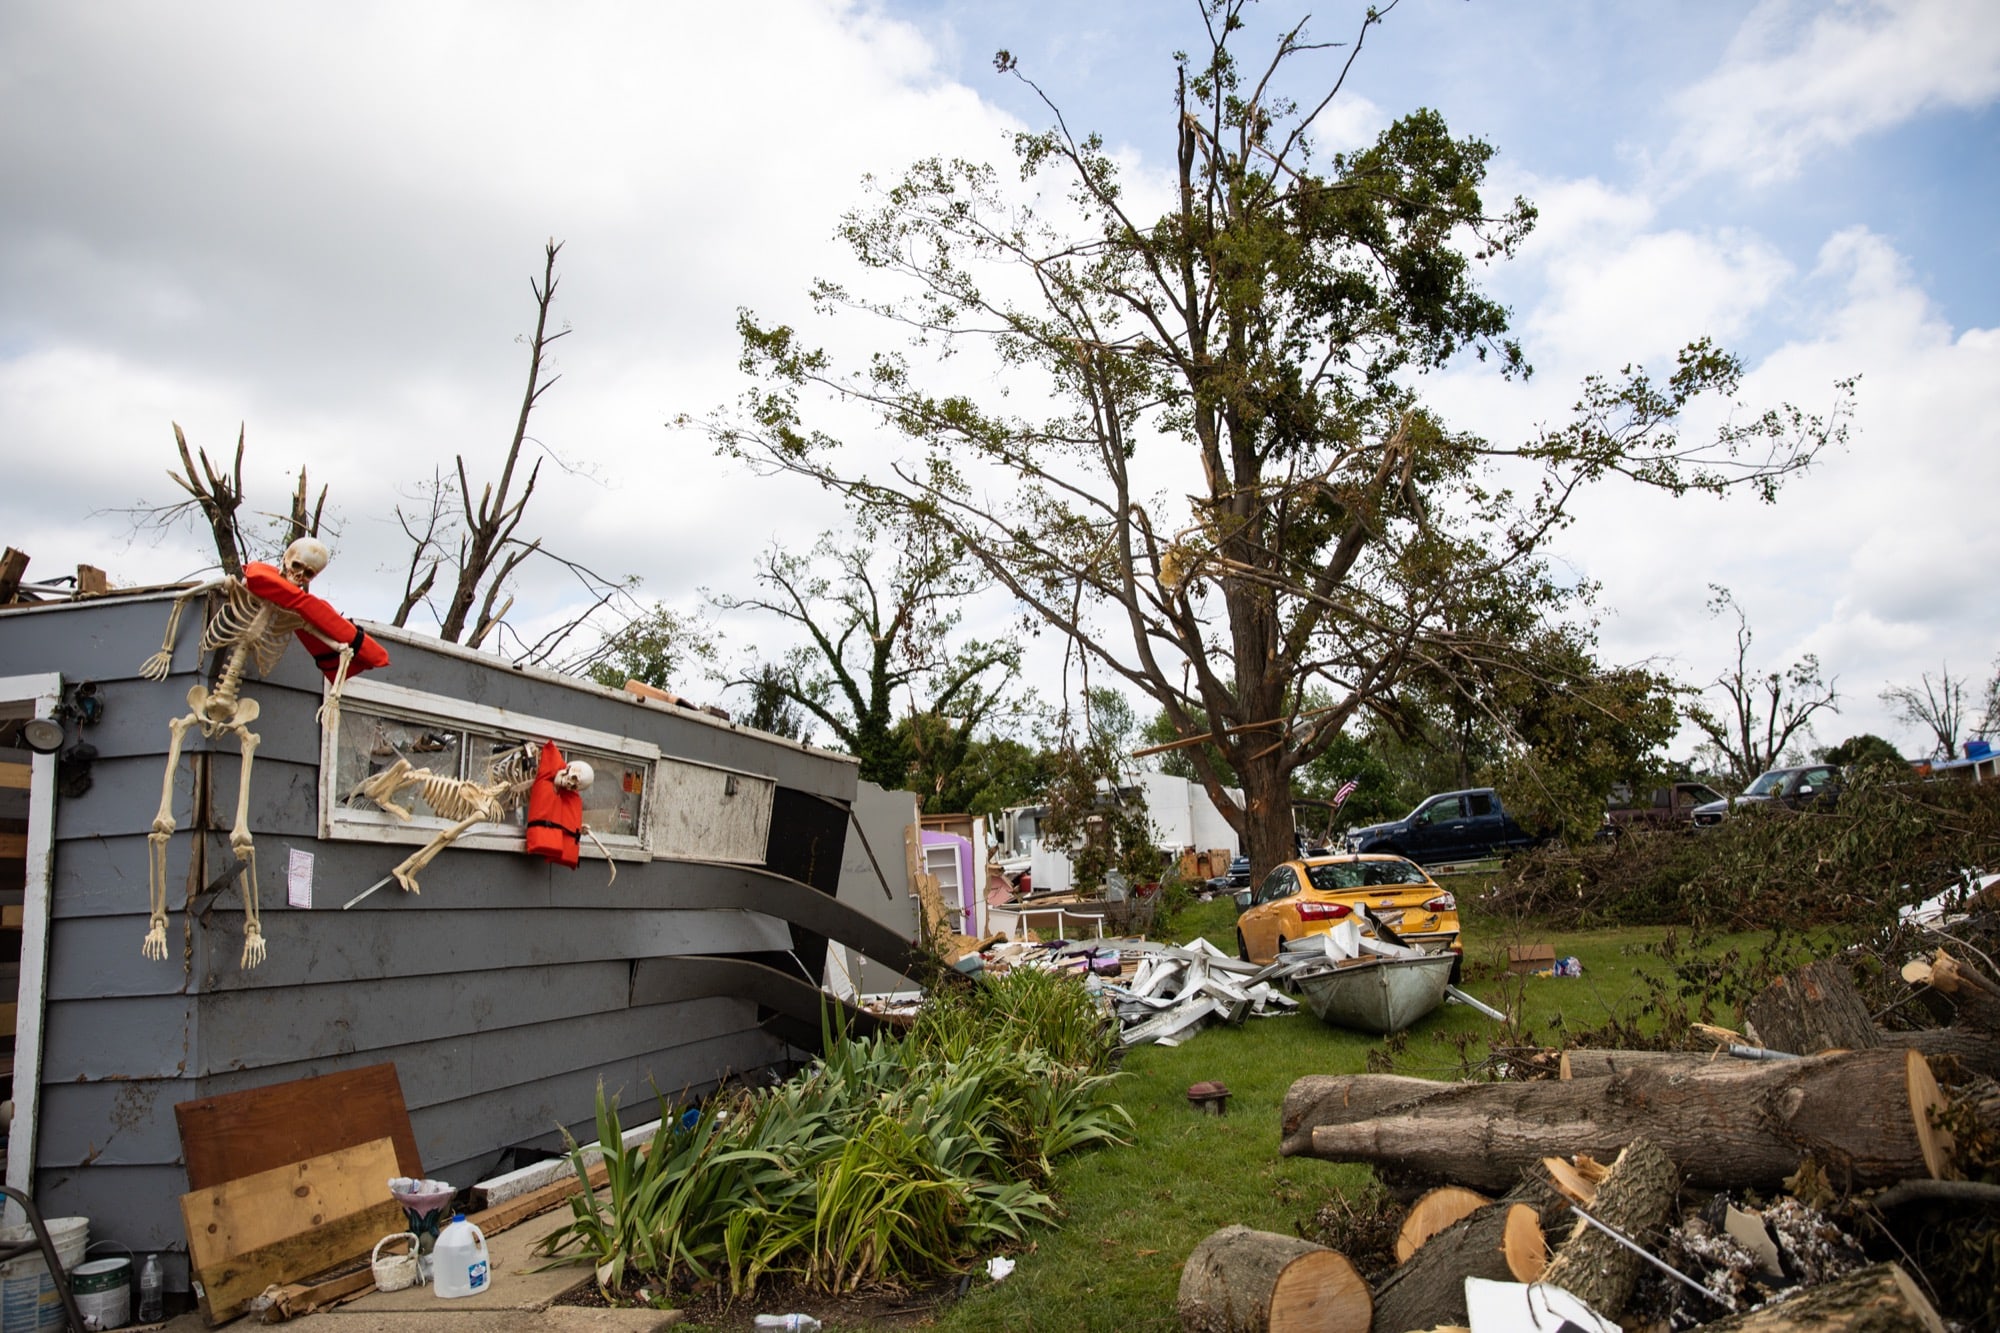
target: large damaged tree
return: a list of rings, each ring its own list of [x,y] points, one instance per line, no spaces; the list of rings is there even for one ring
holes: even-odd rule
[[[844,221],[842,233],[881,291],[815,290],[821,312],[862,311],[912,335],[913,347],[844,367],[789,327],[741,317],[745,368],[762,379],[740,412],[707,423],[718,444],[757,465],[812,476],[865,510],[912,512],[940,525],[1013,597],[1159,705],[1183,739],[1215,733],[1215,750],[1192,748],[1194,768],[1247,843],[1257,875],[1292,851],[1291,779],[1362,715],[1389,716],[1415,676],[1474,684],[1498,663],[1560,689],[1564,666],[1537,661],[1534,637],[1482,631],[1494,606],[1527,607],[1536,623],[1553,620],[1578,594],[1547,569],[1543,554],[1587,485],[1617,474],[1674,493],[1747,487],[1765,496],[1841,428],[1791,409],[1737,416],[1708,444],[1683,442],[1676,425],[1692,400],[1734,392],[1740,363],[1703,340],[1689,345],[1663,380],[1636,368],[1584,382],[1570,422],[1507,445],[1453,429],[1423,403],[1422,375],[1470,355],[1517,377],[1528,370],[1502,307],[1479,290],[1474,266],[1513,253],[1535,220],[1525,201],[1490,210],[1480,194],[1492,148],[1424,109],[1397,120],[1360,152],[1321,154],[1316,130],[1360,49],[1359,40],[1299,98],[1281,92],[1333,48],[1293,28],[1257,67],[1239,61],[1247,0],[1208,0],[1200,49],[1178,58],[1172,122],[1173,192],[1162,213],[1148,213],[1097,136],[1077,137],[1056,111],[1052,130],[1017,136],[1018,189],[987,165],[929,159]],[[865,459],[809,416],[823,396],[871,410],[907,447],[893,466]],[[1223,793],[1215,751],[1243,784],[1245,809]],[[997,371],[950,358],[977,348],[999,360]],[[1395,6],[1367,11],[1362,37]]]

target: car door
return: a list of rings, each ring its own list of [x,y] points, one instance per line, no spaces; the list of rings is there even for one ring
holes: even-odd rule
[[[1465,795],[1466,818],[1460,841],[1461,857],[1484,857],[1506,849],[1516,840],[1511,836],[1499,802],[1491,792],[1478,792]]]
[[[1796,808],[1806,808],[1831,802],[1837,794],[1839,771],[1830,765],[1805,769],[1799,773],[1788,787],[1786,803]]]
[[[1413,820],[1405,852],[1412,859],[1420,862],[1450,859],[1458,854],[1457,849],[1464,836],[1466,821],[1462,796],[1455,795],[1438,798],[1419,809]]]
[[[1290,867],[1281,865],[1273,870],[1258,887],[1252,906],[1239,919],[1239,928],[1246,951],[1251,959],[1268,960],[1276,954],[1283,915],[1279,904],[1299,891],[1298,879]]]

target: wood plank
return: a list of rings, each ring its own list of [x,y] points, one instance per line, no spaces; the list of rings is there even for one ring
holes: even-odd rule
[[[0,789],[16,789],[25,790],[30,788],[32,771],[30,763],[0,760]]]
[[[394,1234],[408,1225],[403,1209],[392,1197],[365,1210],[342,1217],[252,1251],[228,1257],[211,1268],[198,1270],[212,1322],[233,1316],[271,1285],[284,1284],[367,1255],[383,1235]]]
[[[384,1175],[424,1176],[395,1065],[387,1063],[181,1103],[174,1107],[191,1189],[200,1191],[237,1179],[387,1137],[394,1141],[397,1168]]]
[[[490,1236],[549,1210],[582,1190],[582,1183],[572,1175],[554,1183],[469,1216],[467,1220],[478,1226],[483,1234]],[[603,1186],[608,1179],[609,1165],[601,1160],[588,1169],[587,1175],[593,1189]]]
[[[0,929],[19,930],[24,927],[25,911],[24,905],[12,904],[10,905],[0,905]]]
[[[365,1266],[356,1271],[328,1279],[287,1284],[281,1288],[263,1314],[263,1323],[276,1324],[337,1304],[374,1287],[372,1266]]]
[[[30,559],[29,554],[8,545],[0,557],[0,605],[14,602]]]
[[[212,1323],[234,1316],[237,1307],[272,1284],[306,1276],[353,1256],[341,1250],[364,1225],[374,1228],[366,1244],[402,1224],[402,1209],[387,1194],[386,1181],[397,1173],[394,1143],[385,1136],[363,1144],[184,1194],[180,1202],[188,1238],[190,1269],[204,1287],[203,1310]],[[257,1273],[264,1276],[245,1293],[239,1289]]]
[[[76,568],[76,595],[81,596],[103,595],[109,591],[108,578],[105,571],[100,568],[86,564],[79,564]]]
[[[0,859],[25,859],[27,850],[27,834],[23,832],[0,832]]]

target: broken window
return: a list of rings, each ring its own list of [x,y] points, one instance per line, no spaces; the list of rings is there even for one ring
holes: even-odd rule
[[[476,825],[458,841],[458,847],[521,849],[528,792],[543,739],[554,739],[566,760],[591,764],[595,780],[584,796],[584,821],[612,853],[649,853],[648,805],[658,748],[626,738],[509,714],[494,709],[372,682],[352,681],[345,692],[337,734],[329,735],[323,765],[321,836],[421,843],[449,824],[424,800],[422,784],[403,785],[389,801],[408,814],[407,820],[362,793],[367,780],[400,764],[444,779],[514,786],[503,805],[503,819]]]

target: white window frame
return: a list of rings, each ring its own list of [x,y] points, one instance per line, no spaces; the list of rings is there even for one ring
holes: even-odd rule
[[[613,860],[638,861],[652,860],[654,802],[661,751],[656,744],[381,682],[353,678],[344,685],[342,702],[452,728],[489,732],[529,740],[554,740],[559,746],[583,748],[620,756],[646,771],[646,785],[635,834],[596,833]],[[450,825],[450,821],[422,814],[404,822],[383,811],[346,806],[334,789],[338,771],[338,728],[324,726],[321,739],[319,833],[321,839],[421,846]],[[459,848],[521,852],[526,842],[522,831],[482,823],[471,828],[452,845]],[[586,859],[603,855],[588,837],[579,849]]]

